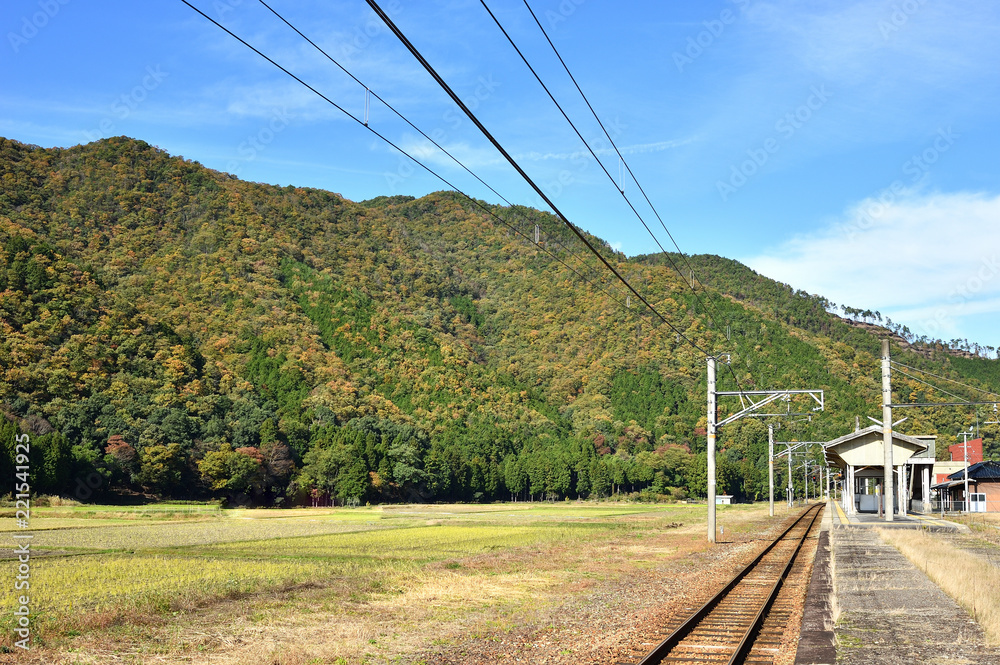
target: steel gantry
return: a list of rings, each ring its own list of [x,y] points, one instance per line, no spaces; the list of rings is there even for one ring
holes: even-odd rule
[[[710,355],[707,359],[708,370],[707,383],[707,456],[708,542],[716,543],[716,439],[718,429],[744,417],[759,417],[781,415],[803,415],[790,413],[780,414],[758,413],[761,408],[781,399],[790,400],[795,395],[808,395],[818,404],[812,411],[822,411],[824,407],[824,390],[769,390],[747,391],[716,391],[716,357]],[[720,421],[717,421],[718,397],[739,397],[742,409]],[[756,402],[753,398],[761,398]]]
[[[771,463],[773,467],[773,460],[782,457],[786,457],[788,467],[787,476],[786,498],[790,508],[793,504],[792,463],[794,457],[805,458],[808,465],[811,454],[809,450],[810,446],[823,446],[824,442],[815,441],[795,442],[783,442],[787,449],[778,453],[773,453],[773,426],[769,426],[769,439],[771,443],[769,452],[771,459]],[[772,477],[769,486],[771,508],[770,515],[773,516],[773,500],[774,484]]]

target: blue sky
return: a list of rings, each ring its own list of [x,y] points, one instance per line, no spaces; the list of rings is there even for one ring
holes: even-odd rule
[[[592,0],[529,0],[684,252],[718,254],[743,261],[764,274],[841,303],[880,311],[921,334],[1000,345],[1000,103],[1000,5],[991,1],[920,0],[808,2],[743,0],[609,3]],[[444,186],[177,1],[7,0],[0,9],[0,135],[45,146],[69,146],[123,133],[248,180],[321,187],[358,201],[385,193],[421,195]],[[531,76],[477,0],[387,0],[382,5],[443,76],[573,221],[631,255],[658,249]],[[537,206],[537,198],[361,1],[274,0],[273,6],[425,131],[435,136],[508,199]],[[365,92],[254,0],[191,1],[355,114],[363,115]],[[615,176],[620,168],[590,116],[520,0],[488,3]],[[374,100],[369,123],[473,195],[492,201],[497,198],[449,162]],[[644,205],[633,182],[624,188],[655,231],[660,225]]]

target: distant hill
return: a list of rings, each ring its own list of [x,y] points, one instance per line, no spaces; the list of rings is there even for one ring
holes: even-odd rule
[[[530,238],[539,225],[538,247],[454,192],[353,202],[328,191],[247,183],[124,136],[69,149],[45,149],[0,139],[0,408],[1,474],[13,473],[9,439],[17,427],[33,435],[32,482],[37,491],[89,498],[129,492],[194,497],[213,495],[260,503],[336,499],[340,501],[457,500],[597,496],[620,492],[681,496],[704,494],[705,357],[672,332],[581,279],[591,274],[624,302],[625,294],[588,260],[582,246],[550,215],[523,207],[489,209]],[[848,321],[827,311],[831,303],[761,276],[735,261],[713,256],[625,258],[595,238],[621,270],[677,328],[703,348],[733,355],[720,377],[722,388],[824,388],[828,410],[808,423],[787,424],[780,438],[833,438],[878,409],[878,337],[891,336],[900,362],[1000,391],[999,361],[951,355],[941,346],[916,349],[894,329]],[[723,430],[719,464],[720,490],[751,499],[766,492],[766,427],[750,418]],[[911,413],[903,431],[942,433],[941,446],[970,421],[967,409],[936,409]],[[943,397],[899,375],[896,399],[926,401]],[[666,264],[681,257],[689,260],[701,285]],[[723,399],[724,414],[738,402]],[[989,451],[996,428],[986,430]]]

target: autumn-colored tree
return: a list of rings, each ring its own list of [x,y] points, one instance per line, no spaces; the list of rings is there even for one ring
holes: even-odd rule
[[[846,307],[769,279],[733,260],[707,255],[606,256],[672,322],[669,331],[580,278],[593,272],[576,262],[580,242],[556,217],[521,206],[489,208],[531,237],[537,224],[544,243],[536,246],[453,191],[352,202],[325,190],[246,183],[129,138],[117,137],[67,149],[45,149],[0,138],[0,410],[11,425],[32,435],[37,490],[62,491],[70,479],[99,474],[109,491],[132,489],[190,497],[232,496],[263,504],[308,497],[311,489],[339,501],[490,500],[623,494],[704,496],[706,485],[705,359],[703,349],[729,351],[732,363],[719,366],[719,390],[785,387],[826,389],[828,409],[811,423],[789,425],[782,435],[804,441],[841,435],[879,399],[879,336],[890,336],[899,362],[990,391],[1000,391],[1000,371],[990,349],[966,340],[919,340],[899,322],[879,326],[880,312]],[[719,434],[720,485],[749,500],[762,492],[763,427],[750,420],[726,425]],[[939,443],[970,424],[964,411],[934,410],[911,416],[906,432],[940,434]],[[913,402],[942,399],[925,385],[897,376],[894,386]],[[702,285],[694,291],[690,274],[678,275],[671,263],[692,267]],[[719,399],[719,416],[732,414],[738,399]],[[0,470],[13,468],[11,452],[0,445]]]
[[[137,452],[121,435],[116,434],[109,437],[104,452],[104,462],[111,476],[111,481],[122,486],[128,486],[139,468],[138,464],[139,456]]]

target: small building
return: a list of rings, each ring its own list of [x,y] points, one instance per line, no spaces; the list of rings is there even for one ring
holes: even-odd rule
[[[982,437],[949,446],[950,461],[936,461],[934,468],[934,484],[940,484],[945,483],[948,476],[955,472],[962,470],[967,466],[983,461],[983,442]]]
[[[1000,462],[992,461],[981,461],[968,466],[968,508],[969,512],[1000,512]],[[945,481],[934,486],[940,493],[944,510],[966,511],[966,502],[965,489],[966,483],[966,470],[962,469],[947,476]]]
[[[823,445],[828,466],[840,468],[844,477],[843,509],[849,515],[865,512],[880,512],[885,509],[882,504],[885,493],[881,486],[884,481],[884,439],[881,425],[873,425],[850,433]],[[893,467],[893,513],[905,514],[909,510],[923,512],[930,509],[931,471],[934,465],[936,437],[931,435],[904,435],[894,431],[891,435]]]
[[[935,485],[947,482],[948,476],[956,472],[962,471],[967,465],[963,460],[936,460],[933,469],[933,482]]]
[[[716,505],[728,505],[732,503],[733,495],[716,495]]]
[[[966,442],[954,444],[949,446],[949,451],[952,461],[966,461],[966,454],[969,464],[974,464],[983,461],[983,438],[971,439]]]

